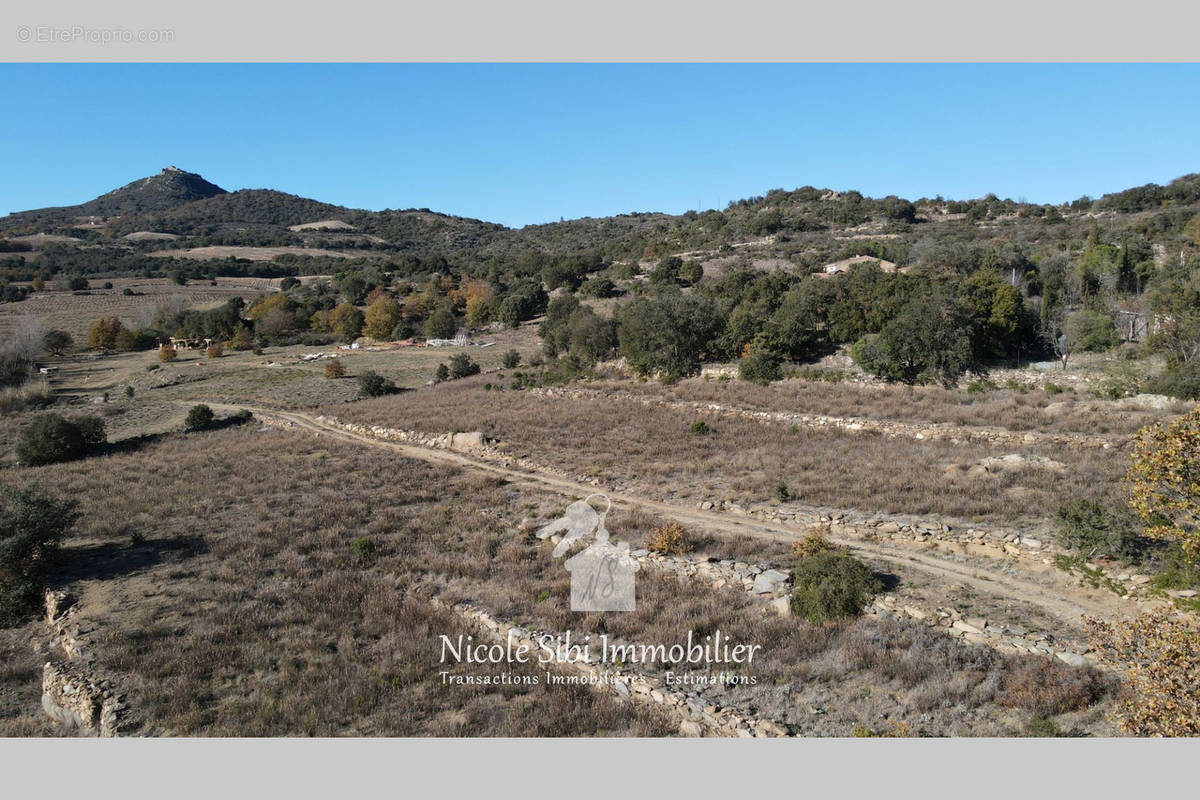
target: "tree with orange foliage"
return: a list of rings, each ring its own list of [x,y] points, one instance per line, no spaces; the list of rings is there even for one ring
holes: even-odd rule
[[[1131,491],[1130,506],[1151,525],[1143,533],[1152,538],[1180,542],[1187,557],[1194,561],[1200,560],[1200,407],[1168,423],[1145,428],[1138,435],[1125,481]]]
[[[375,339],[389,339],[393,330],[401,320],[401,310],[397,301],[387,295],[378,298],[367,307],[363,317],[363,334]]]
[[[1200,736],[1200,629],[1193,621],[1180,618],[1171,610],[1160,610],[1131,620],[1114,623],[1088,619],[1092,647],[1104,661],[1125,670],[1124,690],[1116,708],[1116,715],[1122,729],[1139,736]]]

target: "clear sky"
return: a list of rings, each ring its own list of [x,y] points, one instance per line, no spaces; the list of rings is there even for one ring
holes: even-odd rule
[[[988,193],[1035,202],[1061,202],[1200,172],[1200,65],[23,65],[0,65],[5,120],[0,129],[0,212],[78,203],[173,164],[228,188],[272,188],[350,207],[374,209],[422,207],[516,226],[568,218],[653,210],[670,212],[723,207],[731,200],[804,185],[859,190],[873,196],[972,198]]]

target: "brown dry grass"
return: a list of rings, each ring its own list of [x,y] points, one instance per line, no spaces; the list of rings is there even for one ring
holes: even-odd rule
[[[466,632],[462,621],[406,590],[423,567],[400,558],[410,537],[427,549],[444,550],[432,535],[443,530],[449,503],[477,495],[479,487],[463,476],[443,476],[421,464],[394,461],[352,446],[326,451],[313,442],[287,433],[232,431],[177,437],[132,453],[39,469],[3,472],[3,481],[33,480],[82,499],[85,520],[67,548],[59,581],[81,595],[81,615],[98,625],[94,647],[99,664],[128,692],[137,731],[153,734],[214,735],[662,735],[675,729],[661,714],[596,697],[583,688],[509,686],[458,688],[443,685],[438,674],[438,635]],[[364,536],[379,542],[379,555],[368,563],[356,557],[351,542]],[[471,555],[451,544],[446,559],[475,561],[474,540]],[[467,515],[466,532],[488,523],[480,516]],[[27,669],[12,669],[11,681],[28,682]]]
[[[595,384],[592,388],[628,391],[644,397],[689,402],[715,403],[739,409],[862,418],[917,423],[941,423],[978,427],[993,427],[1022,432],[1079,433],[1095,435],[1128,435],[1151,423],[1180,412],[1189,405],[1181,402],[1168,411],[1123,407],[1112,401],[1096,400],[1077,393],[1051,394],[1039,388],[1024,393],[1007,388],[973,394],[961,389],[948,390],[940,387],[818,382],[791,378],[762,387],[744,381],[692,378],[667,386],[651,382],[618,381]],[[1047,372],[1044,383],[1053,382],[1056,376]],[[1050,414],[1045,407],[1056,404]]]
[[[674,726],[653,712],[561,687],[444,687],[437,677],[436,635],[460,632],[462,624],[424,600],[430,591],[447,601],[477,602],[502,618],[542,628],[656,643],[683,642],[689,629],[702,636],[717,629],[737,641],[764,645],[754,669],[760,683],[720,690],[721,703],[760,709],[808,734],[840,734],[885,715],[926,734],[1005,734],[1020,729],[1023,719],[994,702],[1005,672],[1016,663],[982,647],[965,647],[925,628],[871,620],[824,626],[764,615],[750,597],[648,573],[639,579],[637,612],[613,615],[570,613],[568,575],[543,542],[517,528],[522,519],[545,520],[561,513],[569,498],[516,491],[501,481],[436,468],[352,444],[251,427],[196,435],[176,435],[128,452],[44,468],[0,471],[0,483],[37,482],[81,500],[84,517],[57,581],[80,595],[82,617],[98,625],[94,647],[99,664],[127,692],[139,733],[202,735],[661,735]],[[614,517],[610,529],[619,541],[645,533],[656,520]],[[27,730],[33,692],[19,689],[11,730]],[[21,685],[32,676],[19,664],[6,675]],[[352,546],[365,537],[372,548]]]
[[[1123,498],[1119,480],[1125,465],[1124,455],[1116,450],[1064,450],[1035,446],[1018,448],[911,439],[829,429],[789,428],[743,419],[716,416],[707,420],[712,431],[702,436],[689,432],[694,419],[675,410],[612,397],[574,399],[538,396],[515,390],[485,391],[481,377],[328,410],[331,414],[355,421],[436,432],[477,429],[498,440],[502,449],[578,476],[599,477],[605,484],[671,501],[733,500],[743,503],[773,501],[776,484],[784,481],[799,502],[816,506],[913,515],[939,514],[967,521],[1046,522],[1066,497],[1097,496],[1115,504]],[[952,481],[943,476],[944,467],[1011,452],[1047,455],[1068,465],[1067,473],[1060,475],[1033,468],[979,479]]]

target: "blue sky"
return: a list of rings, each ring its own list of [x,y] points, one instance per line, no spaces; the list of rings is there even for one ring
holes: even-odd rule
[[[723,207],[733,199],[806,185],[859,190],[869,195],[976,197],[989,193],[1036,202],[1062,202],[1200,171],[1200,65],[186,65],[0,65],[6,122],[0,127],[0,212],[81,202],[173,163],[227,188],[271,188],[353,207],[374,209],[421,207],[518,226],[573,217]]]

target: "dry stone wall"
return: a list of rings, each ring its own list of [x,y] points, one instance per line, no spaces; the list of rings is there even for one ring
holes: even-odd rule
[[[50,648],[60,650],[64,657],[44,663],[42,705],[45,712],[60,723],[85,735],[108,737],[117,736],[128,709],[123,696],[109,682],[100,676],[94,665],[94,658],[87,647],[85,635],[92,630],[77,617],[78,607],[71,596],[62,591],[46,591],[45,601],[46,623],[51,632]]]

